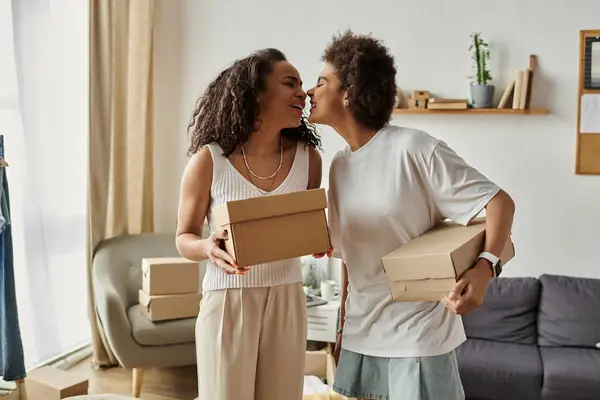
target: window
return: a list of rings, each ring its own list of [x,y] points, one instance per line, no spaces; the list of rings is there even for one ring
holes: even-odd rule
[[[12,216],[16,287],[21,331],[27,367],[31,367],[89,342],[90,334],[87,312],[86,241],[87,148],[88,143],[87,30],[87,3],[79,0],[64,0],[22,1],[0,0],[0,132],[4,137]]]

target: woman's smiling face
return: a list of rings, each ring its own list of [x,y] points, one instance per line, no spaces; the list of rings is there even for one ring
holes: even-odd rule
[[[322,71],[318,79],[316,86],[307,92],[310,98],[310,111],[309,122],[317,124],[330,125],[344,115],[347,111],[344,105],[345,95],[345,91],[340,90],[341,83],[336,74],[335,68],[331,64],[327,64]]]

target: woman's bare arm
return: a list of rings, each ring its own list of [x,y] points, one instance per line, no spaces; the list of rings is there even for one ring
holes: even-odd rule
[[[184,171],[181,185],[176,236],[176,245],[181,256],[194,261],[210,260],[227,273],[240,273],[239,269],[234,267],[236,261],[218,246],[218,241],[226,239],[226,233],[221,230],[215,232],[208,238],[202,239],[203,227],[210,203],[210,190],[212,183],[212,175],[213,171],[212,158],[209,149],[205,147],[192,156]]]
[[[195,261],[201,261],[207,258],[202,245],[203,240],[202,235],[204,222],[207,214],[210,200],[210,189],[212,182],[212,158],[209,149],[205,147],[191,157],[183,173],[181,185],[177,221],[176,242],[177,248],[181,255],[186,258]]]

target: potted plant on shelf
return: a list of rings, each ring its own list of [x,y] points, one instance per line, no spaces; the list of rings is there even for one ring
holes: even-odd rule
[[[472,54],[473,65],[475,74],[474,80],[471,84],[470,88],[472,104],[473,108],[491,108],[494,95],[494,86],[488,83],[492,80],[488,67],[488,63],[490,56],[488,45],[482,38],[480,33],[477,32],[470,35],[472,41],[469,50]]]

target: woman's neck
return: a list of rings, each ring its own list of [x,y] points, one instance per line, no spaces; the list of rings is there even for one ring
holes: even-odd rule
[[[272,130],[260,129],[250,134],[248,140],[243,145],[245,154],[255,156],[262,156],[271,155],[275,153],[279,153],[281,149],[281,135],[280,130]]]
[[[350,147],[351,151],[356,151],[362,147],[366,144],[376,135],[377,131],[366,127],[360,124],[353,119],[334,127],[334,129],[343,137]]]

